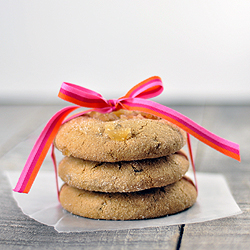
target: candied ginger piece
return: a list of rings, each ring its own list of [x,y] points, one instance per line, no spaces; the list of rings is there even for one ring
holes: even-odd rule
[[[131,135],[131,128],[123,128],[120,124],[108,123],[105,126],[105,133],[109,136],[111,140],[124,141],[128,139]]]
[[[69,150],[67,149],[63,149],[62,153],[64,154],[62,155],[69,156],[67,157],[71,156],[71,154]]]

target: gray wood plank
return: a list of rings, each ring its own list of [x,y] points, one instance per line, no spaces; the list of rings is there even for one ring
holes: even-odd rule
[[[0,174],[0,244],[0,249],[82,249],[132,249],[176,249],[176,243],[178,242],[179,234],[179,226],[173,226],[157,228],[151,228],[127,230],[104,231],[100,231],[77,233],[57,233],[54,228],[39,223],[24,215],[17,206],[11,196],[11,189],[7,181],[4,176]]]
[[[0,106],[0,129],[1,127],[0,136],[0,157],[4,155],[7,152],[14,146],[23,140],[27,138],[27,136],[41,125],[47,122],[52,115],[58,110],[63,107],[59,106]]]
[[[233,196],[243,212],[241,215],[198,224],[185,225],[184,232],[181,243],[181,249],[249,249],[250,245],[250,168],[249,164],[250,156],[249,151],[250,129],[250,107],[246,106],[237,106],[235,107],[226,106],[222,107],[207,107],[206,114],[205,124],[209,130],[229,140],[239,143],[241,150],[241,163],[227,157],[215,151],[204,145],[200,145],[202,154],[199,154],[199,158],[197,162],[197,167],[199,171],[206,172],[220,173],[224,175],[227,181]]]

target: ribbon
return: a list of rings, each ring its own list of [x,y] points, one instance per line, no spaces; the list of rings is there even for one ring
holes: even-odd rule
[[[141,111],[154,115],[171,122],[199,140],[218,151],[236,160],[240,161],[239,145],[222,138],[210,132],[187,117],[176,111],[158,103],[149,100],[147,99],[159,95],[163,90],[163,85],[160,77],[154,76],[143,81],[136,85],[124,96],[118,99],[106,100],[98,93],[89,89],[73,84],[64,82],[61,87],[58,96],[64,100],[77,105],[66,107],[57,112],[49,121],[38,138],[33,148],[23,169],[14,191],[22,193],[28,193],[34,181],[48,151],[61,125],[69,120],[88,112],[93,111],[104,113],[108,113],[121,109]],[[67,119],[64,119],[72,112],[80,107],[92,108],[90,109],[76,114]]]

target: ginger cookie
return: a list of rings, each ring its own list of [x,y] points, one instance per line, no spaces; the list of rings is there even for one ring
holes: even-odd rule
[[[150,218],[154,218],[177,213],[190,207],[195,203],[197,196],[196,189],[192,183],[184,177],[180,181],[164,187],[151,189],[138,192],[128,193],[110,193],[92,192],[74,188],[66,184],[63,185],[60,192],[60,202],[64,209],[76,215],[94,219],[119,220],[130,220]]]
[[[58,173],[62,180],[71,186],[81,189],[92,191],[107,192],[134,192],[152,188],[165,186],[173,183],[181,179],[187,171],[189,167],[189,161],[183,152],[176,153],[171,155],[158,158],[141,160],[139,161],[119,162],[115,163],[101,162],[88,161],[72,157],[65,157],[60,163],[58,167]]]
[[[91,161],[108,162],[131,161],[152,158],[157,158],[171,154],[181,149],[186,144],[186,133],[178,127],[171,123],[162,119],[146,114],[139,112],[122,110],[106,114],[101,114],[94,112],[73,119],[62,125],[54,141],[55,146],[65,155],[83,159]]]

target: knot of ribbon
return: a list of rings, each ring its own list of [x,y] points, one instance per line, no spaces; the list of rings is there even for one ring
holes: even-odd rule
[[[92,90],[73,84],[64,82],[61,87],[58,96],[64,100],[77,105],[78,106],[69,106],[62,109],[55,114],[48,122],[38,138],[26,162],[14,191],[22,193],[28,193],[34,181],[48,151],[51,145],[53,150],[53,141],[61,125],[66,122],[85,113],[92,111],[103,113],[108,113],[122,109],[139,111],[151,114],[171,122],[187,132],[188,138],[188,144],[190,144],[189,134],[218,151],[236,160],[240,161],[239,145],[222,138],[212,133],[199,125],[187,117],[176,111],[170,108],[147,99],[158,96],[163,90],[163,85],[160,77],[154,76],[141,82],[128,91],[126,95],[117,99],[113,99],[107,100],[98,93]],[[81,107],[92,108],[76,114],[66,119],[67,116],[72,112]],[[194,167],[190,145],[189,150],[193,169]],[[55,161],[52,156],[53,161]]]
[[[117,110],[117,106],[119,105],[119,100],[115,99],[111,99],[107,101],[109,102],[108,103],[110,106],[111,112]]]

